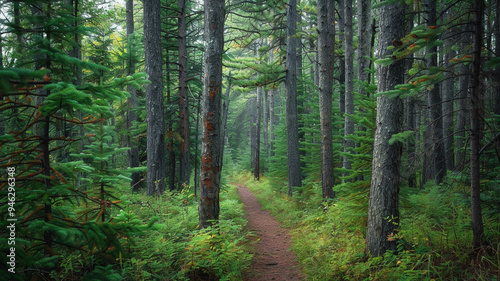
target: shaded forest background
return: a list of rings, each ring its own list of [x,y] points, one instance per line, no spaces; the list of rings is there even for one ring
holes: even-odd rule
[[[0,5],[0,126],[1,206],[0,239],[2,276],[19,280],[240,280],[251,261],[251,244],[237,193],[228,182],[246,183],[269,210],[292,231],[293,246],[308,280],[440,279],[495,280],[500,273],[500,1],[426,1],[306,0],[236,1],[119,1],[79,0],[17,1],[1,0]],[[8,273],[10,256],[15,253],[15,274]],[[15,244],[12,238],[9,219],[16,218]]]

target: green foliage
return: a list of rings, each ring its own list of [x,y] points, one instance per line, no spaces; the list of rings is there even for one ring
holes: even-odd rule
[[[429,185],[422,191],[406,188],[401,191],[401,224],[400,232],[392,238],[398,240],[398,252],[388,252],[380,257],[369,257],[365,255],[364,245],[368,196],[367,192],[355,193],[333,201],[321,202],[318,186],[314,195],[304,200],[295,195],[291,198],[271,188],[269,179],[264,177],[258,182],[253,181],[251,175],[247,173],[235,177],[238,182],[242,182],[254,192],[264,209],[268,210],[286,227],[291,228],[292,246],[305,272],[307,280],[465,280],[474,276],[481,280],[491,280],[497,275],[499,252],[495,246],[489,247],[482,257],[472,253],[471,243],[470,212],[465,183],[457,179],[450,179],[447,183],[448,188]],[[491,245],[498,245],[498,222],[491,221],[485,229],[486,236],[494,237]]]
[[[218,280],[241,280],[243,272],[250,264],[251,256],[248,252],[249,249],[245,246],[247,233],[245,229],[246,222],[241,215],[243,211],[236,189],[228,186],[227,192],[221,192],[221,218],[217,228],[203,229],[198,229],[197,198],[192,194],[188,193],[189,188],[187,186],[183,191],[176,193],[169,193],[157,198],[146,198],[145,194],[128,194],[128,199],[135,203],[130,205],[121,213],[128,216],[132,216],[142,221],[146,221],[152,216],[159,215],[159,223],[152,225],[153,229],[149,231],[134,244],[120,262],[123,277],[138,280],[149,280],[153,279],[170,280],[197,280],[201,279]]]

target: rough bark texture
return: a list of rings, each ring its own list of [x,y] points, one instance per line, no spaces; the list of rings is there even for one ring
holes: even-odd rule
[[[333,190],[334,182],[333,140],[332,137],[332,108],[333,86],[334,58],[334,41],[335,37],[334,14],[334,2],[327,0],[320,0],[317,2],[318,22],[318,45],[319,93],[320,126],[321,130],[321,145],[322,163],[321,167],[322,193],[323,198],[334,198],[335,195]]]
[[[376,128],[372,169],[372,176],[369,203],[366,242],[366,248],[372,255],[377,256],[383,255],[388,250],[394,250],[397,242],[391,236],[396,234],[399,222],[399,210],[398,205],[401,156],[401,146],[398,142],[389,146],[389,140],[393,134],[399,133],[402,127],[403,105],[399,98],[390,98],[381,95],[377,99],[377,109]],[[402,38],[404,34],[404,7],[397,1],[393,4],[387,4],[381,8],[377,49],[376,58],[384,58],[392,52],[386,48],[391,45],[392,40]],[[394,89],[394,85],[404,83],[404,61],[398,61],[388,66],[377,65],[378,93]]]
[[[472,71],[471,84],[471,109],[470,113],[471,117],[470,156],[471,184],[471,213],[473,236],[474,247],[478,248],[482,245],[484,233],[481,208],[480,189],[480,133],[481,135],[480,121],[483,117],[481,116],[483,111],[481,107],[482,103],[483,90],[481,86],[480,76],[481,66],[481,49],[483,46],[483,28],[482,23],[484,8],[484,0],[476,0],[474,3],[475,21],[474,30]]]
[[[149,1],[144,1],[144,38],[145,60],[145,71],[151,83],[146,85],[146,108],[147,130],[147,196],[163,194],[165,188],[165,164],[164,141],[165,122],[164,119],[163,106],[161,54],[161,39],[160,0],[151,0]]]
[[[357,3],[358,31],[358,38],[357,61],[357,80],[365,82],[369,82],[370,78],[370,73],[365,70],[370,68],[371,47],[370,43],[371,35],[371,0],[358,0]],[[361,85],[358,87],[358,91],[360,94],[367,95],[368,94]]]
[[[460,66],[459,77],[459,84],[456,114],[455,136],[456,164],[455,171],[461,171],[465,168],[466,162],[466,155],[465,151],[466,143],[466,136],[465,131],[468,118],[467,109],[467,102],[469,89],[470,75],[470,65],[463,64]],[[470,43],[471,37],[468,31],[470,27],[465,27],[460,44],[460,52],[465,52]]]
[[[340,87],[339,88],[339,108],[341,116],[345,113],[345,94],[344,90],[345,84],[345,67],[344,56],[338,56],[339,61],[338,63],[339,83]],[[344,4],[344,0],[338,0],[338,19],[339,33],[338,37],[340,42],[340,46],[341,48],[345,39],[345,29]]]
[[[128,106],[126,118],[127,126],[129,132],[127,134],[127,146],[131,148],[128,152],[129,166],[132,168],[139,167],[139,156],[137,144],[132,139],[130,131],[132,127],[134,122],[137,121],[137,115],[135,111],[137,106],[137,98],[136,89],[132,85],[128,85],[127,90],[131,96],[127,100]],[[135,72],[135,65],[134,58],[132,54],[132,43],[130,38],[135,29],[134,24],[134,19],[133,0],[127,0],[126,5],[126,20],[127,36],[129,39],[128,43],[129,45],[128,49],[130,56],[128,60],[128,69],[127,74],[132,76]],[[140,186],[140,173],[132,173],[131,178],[131,183],[130,183],[132,190],[137,191]]]
[[[167,166],[168,174],[168,187],[170,191],[176,190],[176,155],[174,146],[173,123],[173,115],[167,113],[168,129],[167,136],[168,134],[168,141],[167,145],[168,155],[168,168]],[[167,104],[171,104],[171,82],[170,57],[168,47],[165,51],[166,55],[165,65],[166,73],[166,78]]]
[[[454,140],[454,95],[455,91],[454,90],[455,80],[452,73],[448,72],[445,72],[446,79],[442,83],[442,88],[443,102],[442,106],[443,118],[443,131],[444,137],[443,141],[446,163],[446,169],[452,171],[455,169]],[[450,50],[454,40],[448,39],[444,41],[444,49],[449,51],[443,56],[444,65],[449,71],[454,72],[454,67],[449,65],[449,62],[453,57],[456,51]],[[445,37],[453,35],[454,30],[450,29],[445,33]],[[446,19],[451,19],[452,17],[450,9],[446,14]]]
[[[351,137],[354,133],[354,121],[348,115],[354,114],[354,60],[353,37],[353,23],[352,0],[344,0],[344,37],[345,55],[344,59],[345,65],[345,114],[346,112],[344,131],[344,150],[343,167],[347,170],[351,170],[351,160],[349,155],[353,153],[353,149],[355,144]],[[344,176],[349,175],[349,172],[345,172]]]
[[[189,185],[190,177],[190,165],[189,161],[190,157],[190,147],[189,142],[190,130],[188,105],[187,70],[187,61],[188,53],[187,55],[186,34],[186,0],[177,0],[177,5],[179,10],[178,15],[178,43],[179,65],[179,121],[181,142],[179,159],[180,163],[179,172],[180,172],[179,183],[182,185]]]
[[[437,84],[428,92],[427,101],[430,113],[430,128],[432,131],[432,142],[431,149],[432,151],[431,162],[433,166],[430,177],[436,179],[436,184],[440,184],[443,180],[446,174],[446,162],[443,141],[442,100],[439,85]],[[424,11],[426,12],[427,26],[436,26],[436,0],[427,0],[422,2]],[[429,60],[429,67],[437,67],[437,46],[430,48],[429,53],[431,53]]]
[[[212,225],[218,221],[219,217],[220,163],[219,159],[220,157],[220,119],[221,103],[222,81],[222,58],[224,42],[224,11],[225,9],[224,0],[204,0],[204,9],[205,41],[207,45],[205,56],[205,68],[203,98],[203,132],[200,175],[200,198],[198,210],[199,212],[199,225],[201,229]]]
[[[297,95],[297,47],[297,40],[295,37],[297,22],[297,4],[296,0],[289,0],[287,8],[287,43],[286,50],[287,54],[286,59],[286,106],[287,128],[288,165],[288,195],[291,196],[293,191],[292,187],[298,187],[302,186],[301,178],[300,157],[299,145],[298,126]]]

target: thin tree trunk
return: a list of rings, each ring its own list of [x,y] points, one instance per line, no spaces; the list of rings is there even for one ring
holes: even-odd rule
[[[454,134],[454,95],[455,91],[454,90],[455,80],[453,76],[450,72],[445,72],[446,79],[442,83],[443,105],[442,103],[443,119],[443,126],[444,140],[443,142],[446,159],[446,169],[452,171],[455,169]],[[447,53],[444,54],[444,65],[448,71],[454,72],[454,67],[449,65],[449,61],[453,58],[455,52],[451,50],[452,40],[447,38],[444,42],[444,49],[450,49]],[[447,21],[453,17],[449,9],[446,14]],[[451,37],[454,31],[450,29],[444,34]]]
[[[371,0],[357,0],[358,34],[358,38],[357,61],[357,79],[362,82],[366,83],[370,81],[370,72],[366,70],[370,68],[371,47],[370,43],[371,35]],[[363,95],[368,95],[363,86],[359,84],[358,92]]]
[[[287,128],[288,165],[288,195],[292,196],[293,187],[302,187],[300,160],[298,125],[297,96],[297,56],[296,58],[297,50],[296,28],[297,24],[297,4],[296,0],[289,0],[287,8],[287,43],[286,50],[287,54],[286,59],[286,106]]]
[[[334,180],[333,140],[332,137],[332,108],[333,88],[334,56],[335,29],[334,20],[335,7],[333,1],[325,0],[320,0],[317,2],[318,38],[318,57],[319,79],[318,83],[319,87],[319,101],[320,117],[321,139],[321,145],[322,163],[321,167],[322,193],[323,198],[334,198],[335,194],[333,190]]]
[[[162,90],[163,86],[162,80],[161,51],[161,21],[160,16],[161,6],[159,0],[152,0],[148,1],[144,1],[144,38],[145,60],[145,70],[151,83],[146,85],[146,108],[147,130],[147,195],[149,196],[162,194],[165,189],[165,164],[164,141],[165,128]]]
[[[176,157],[174,145],[173,123],[173,119],[172,114],[168,114],[168,133],[167,131],[168,139],[167,147],[168,153],[168,175],[169,181],[168,186],[170,191],[174,191],[176,188],[176,183],[175,179],[176,175]],[[166,51],[166,75],[167,97],[167,104],[171,105],[171,90],[170,83],[171,85],[170,56],[168,48]]]
[[[180,170],[180,176],[179,180],[181,185],[189,185],[190,177],[190,171],[191,171],[189,162],[190,158],[190,152],[189,137],[190,135],[188,94],[187,83],[187,61],[188,53],[187,55],[186,30],[186,0],[177,0],[177,5],[179,10],[178,15],[178,43],[179,65],[179,115],[180,121],[179,126],[181,142],[179,159],[180,163],[179,172]]]
[[[232,80],[231,75],[231,71],[228,76],[228,84],[225,91],[224,100],[222,108],[221,132],[220,139],[220,162],[219,164],[222,170],[223,165],[223,161],[225,145],[225,140],[227,124],[228,114],[230,99],[230,93]]]
[[[430,177],[435,179],[437,186],[441,183],[446,175],[446,162],[443,141],[442,101],[439,84],[436,84],[428,93],[427,98],[430,114],[430,124],[432,144],[431,148],[432,154],[431,160],[433,164],[433,168]],[[425,0],[423,3],[423,8],[426,13],[427,21],[427,26],[435,26],[437,21],[436,16],[436,0]],[[437,46],[430,48],[429,53],[431,53],[429,60],[429,67],[437,67]]]
[[[260,144],[261,114],[261,110],[262,88],[258,87],[256,91],[257,92],[256,97],[253,120],[253,127],[252,144],[253,154],[252,163],[254,179],[260,180]]]
[[[134,122],[137,121],[137,115],[135,111],[137,106],[137,90],[131,85],[127,85],[127,91],[129,92],[130,96],[127,101],[128,105],[126,116],[127,128],[128,128],[127,137],[127,146],[131,148],[128,152],[129,164],[131,168],[139,167],[139,155],[137,143],[132,140],[131,132]],[[131,37],[135,30],[134,23],[134,5],[133,0],[127,0],[126,5],[126,21],[128,44],[129,57],[127,62],[128,64],[128,69],[127,74],[132,76],[135,72],[135,60],[133,52],[132,40]],[[131,176],[131,182],[130,184],[133,191],[137,191],[140,187],[140,173],[134,172]]]
[[[344,91],[345,85],[345,65],[344,56],[339,56],[338,68],[339,78],[339,109],[342,117],[345,112],[345,89]],[[338,19],[339,33],[338,37],[340,42],[341,42],[340,46],[342,47],[343,43],[345,40],[345,22],[344,7],[345,9],[344,1],[346,0],[338,0]]]
[[[350,155],[354,153],[353,149],[355,144],[351,137],[353,136],[355,131],[354,126],[354,120],[347,115],[354,115],[354,54],[353,43],[353,23],[352,0],[344,0],[344,28],[345,70],[345,113],[344,140],[344,150],[343,167],[348,171],[352,169]],[[347,172],[343,176],[347,176],[351,173]]]
[[[470,64],[463,64],[460,66],[459,77],[459,85],[457,103],[457,111],[455,131],[455,138],[456,164],[455,171],[462,171],[466,165],[466,155],[465,151],[466,143],[466,136],[465,131],[468,118],[467,109],[467,102],[469,89],[470,75]],[[467,31],[471,28],[466,25],[460,44],[460,51],[465,52],[470,41],[471,37]]]
[[[400,132],[402,128],[403,104],[399,97],[391,98],[380,95],[377,99],[377,107],[376,130],[374,144],[371,185],[369,203],[366,239],[366,247],[370,254],[376,256],[382,255],[388,250],[396,250],[396,241],[394,237],[399,227],[399,186],[401,159],[401,143],[388,144],[391,136]],[[387,50],[394,38],[402,38],[404,34],[404,26],[405,10],[399,1],[391,4],[386,4],[381,8],[377,49],[377,58],[384,58],[393,51]],[[404,61],[397,61],[388,66],[378,65],[377,69],[378,85],[378,92],[393,90],[395,85],[404,83]]]
[[[480,121],[483,117],[481,116],[483,112],[481,98],[482,100],[483,90],[481,86],[480,76],[481,66],[481,49],[483,46],[483,24],[484,0],[474,0],[475,21],[474,30],[472,71],[471,84],[471,109],[470,113],[471,117],[471,131],[470,144],[471,148],[470,157],[471,181],[471,213],[473,236],[474,247],[478,248],[482,246],[484,237],[484,233],[481,208],[480,189],[481,188],[480,181],[480,136],[481,134]]]
[[[204,0],[205,41],[207,44],[205,55],[205,68],[203,98],[203,133],[200,175],[200,198],[198,210],[199,212],[199,225],[201,229],[212,225],[219,221],[219,200],[220,180],[221,176],[220,172],[219,159],[220,146],[219,142],[220,138],[220,122],[222,79],[222,57],[224,42],[224,16],[225,6],[224,0]]]

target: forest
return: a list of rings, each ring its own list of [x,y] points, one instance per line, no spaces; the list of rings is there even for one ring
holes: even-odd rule
[[[55,0],[0,0],[0,280],[500,280],[500,0]],[[255,229],[254,220],[265,213],[277,223],[279,231],[270,236],[290,241],[259,269],[255,266],[263,257],[264,232],[272,228]],[[275,270],[283,263],[277,256],[292,256],[294,272]],[[248,196],[258,199],[255,212],[250,212]]]

